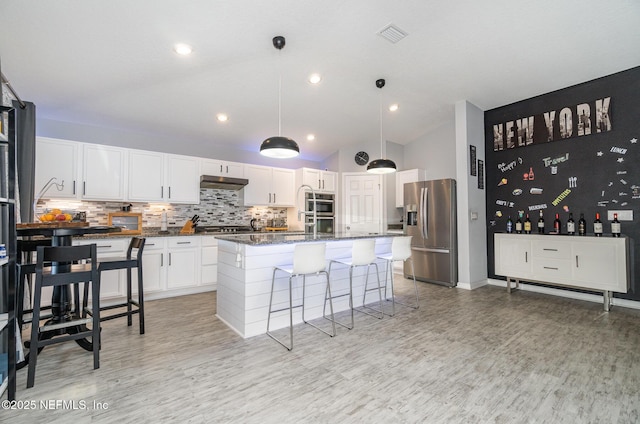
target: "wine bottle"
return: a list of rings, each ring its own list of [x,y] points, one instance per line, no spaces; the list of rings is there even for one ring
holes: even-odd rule
[[[526,217],[524,223],[524,232],[527,234],[531,234],[531,226],[532,228],[531,222],[529,218],[529,214],[526,214]]]
[[[522,233],[523,228],[522,219],[521,221],[522,215],[521,213],[518,213],[518,217],[516,222],[515,225],[515,232],[519,234]]]
[[[559,218],[559,214],[557,213],[556,212],[555,217],[554,223],[553,225],[555,234],[561,234],[561,222]]]
[[[567,222],[567,234],[571,235],[575,235],[575,222],[573,218],[572,213],[570,213],[569,218]]]
[[[534,172],[531,166],[530,169],[530,170],[528,174],[528,180],[532,181],[533,179],[534,181]]]
[[[506,229],[507,233],[512,233],[513,231],[513,222],[510,215],[509,214],[506,225]]]
[[[596,213],[596,217],[594,221],[594,235],[598,237],[602,236],[603,230],[602,222],[601,222],[599,213]]]
[[[618,222],[618,217],[617,213],[614,213],[614,218],[611,224],[611,232],[613,237],[620,237],[621,235],[621,225],[619,221]]]
[[[545,226],[543,215],[543,211],[541,209],[539,212],[539,217],[537,225],[539,235],[540,234],[544,234]]]
[[[579,236],[585,236],[586,234],[586,222],[584,218],[584,214],[582,213],[581,212],[580,217],[578,223],[578,232]]]

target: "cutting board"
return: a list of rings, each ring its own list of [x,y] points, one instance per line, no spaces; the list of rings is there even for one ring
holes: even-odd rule
[[[86,227],[88,224],[85,222],[79,222],[57,221],[50,222],[26,223],[20,223],[16,224],[16,228],[63,228],[82,227]]]

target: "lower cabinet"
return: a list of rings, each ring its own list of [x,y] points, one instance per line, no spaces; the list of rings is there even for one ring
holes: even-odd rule
[[[147,237],[143,254],[143,275],[145,294],[150,294],[157,298],[209,290],[214,290],[217,279],[217,240],[210,236],[178,236],[174,237]],[[115,238],[93,239],[75,239],[73,245],[83,245],[95,243],[97,247],[98,259],[108,257],[125,257],[130,238]],[[101,278],[101,299],[110,300],[126,296],[126,270],[113,270],[103,272]],[[135,268],[132,273],[132,292],[137,296],[137,273]]]
[[[598,291],[627,293],[630,279],[629,252],[629,239],[625,237],[618,238],[608,237],[577,236],[529,235],[523,234],[494,234],[495,274],[516,279],[568,286]]]

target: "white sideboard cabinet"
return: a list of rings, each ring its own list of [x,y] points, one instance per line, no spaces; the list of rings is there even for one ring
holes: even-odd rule
[[[610,237],[537,235],[523,234],[502,234],[494,234],[495,274],[507,277],[507,289],[511,292],[511,280],[515,281],[517,288],[522,280],[603,292],[605,311],[610,309],[612,292],[626,293],[629,287],[630,277],[629,252],[629,239],[625,237],[617,238]]]

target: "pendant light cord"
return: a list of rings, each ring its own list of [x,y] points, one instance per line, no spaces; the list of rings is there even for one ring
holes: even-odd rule
[[[281,136],[281,87],[282,83],[281,72],[279,72],[279,76],[278,95],[278,136]]]
[[[384,159],[385,157],[385,152],[383,148],[383,113],[382,108],[383,110],[382,99],[382,95],[380,92],[379,100],[380,106],[379,104],[380,112],[379,110],[380,118],[380,133],[381,153],[381,158]]]

